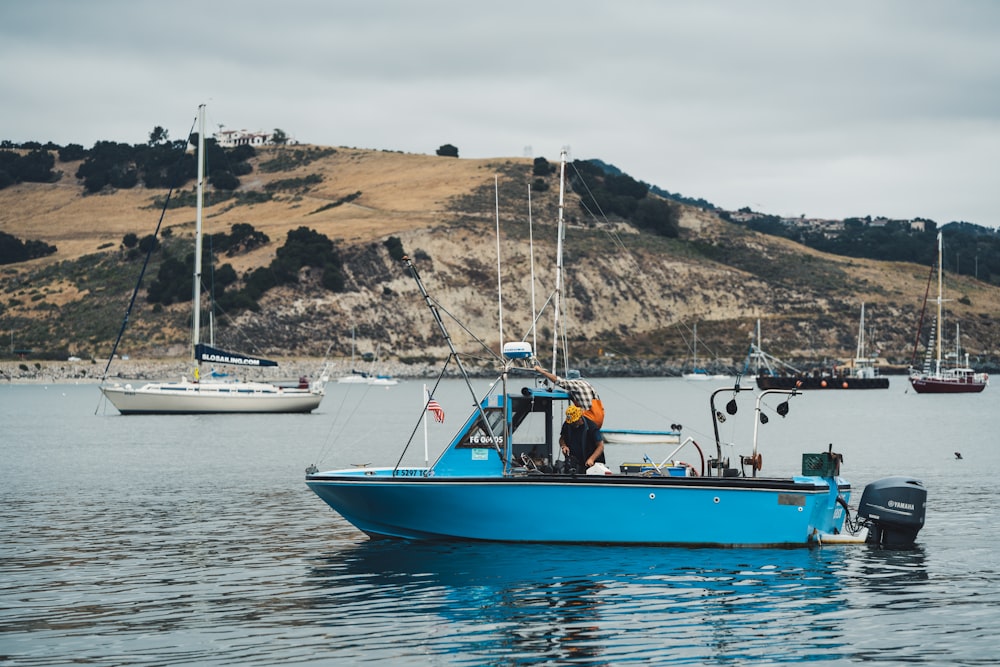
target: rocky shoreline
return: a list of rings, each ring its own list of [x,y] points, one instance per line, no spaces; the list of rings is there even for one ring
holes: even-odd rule
[[[0,383],[46,384],[114,382],[134,381],[179,380],[183,377],[192,378],[194,365],[191,359],[150,359],[144,360],[116,360],[109,367],[107,377],[103,378],[106,361],[0,361]],[[277,368],[238,368],[223,366],[218,369],[241,379],[285,382],[305,377],[313,379],[326,375],[331,383],[339,377],[352,374],[352,367],[349,360],[326,361],[319,359],[299,358],[280,360]],[[683,367],[666,361],[616,358],[582,361],[574,366],[585,377],[679,377]],[[442,364],[406,364],[397,362],[383,364],[378,373],[401,379],[434,379],[440,372]],[[483,378],[495,378],[497,370],[493,367],[467,367],[470,377]],[[907,375],[905,367],[883,367],[882,375]],[[445,376],[460,377],[458,369],[451,363]],[[208,373],[208,367],[203,366],[201,373]]]
[[[104,379],[109,382],[126,381],[178,380],[182,377],[192,378],[195,363],[189,359],[168,359],[164,360],[125,360],[113,362],[104,378],[106,361],[99,362],[87,360],[75,361],[0,361],[0,382],[17,383],[99,383]],[[278,368],[243,368],[221,367],[220,370],[247,380],[285,381],[302,377],[316,378],[325,373],[332,379],[351,372],[348,362],[325,362],[317,359],[296,359],[279,362]],[[201,372],[206,373],[208,368],[203,366]],[[393,369],[386,369],[387,373],[393,374]]]
[[[183,377],[192,378],[194,365],[191,359],[157,359],[135,360],[114,360],[104,378],[106,361],[87,360],[59,361],[0,361],[0,383],[34,383],[38,384],[89,383],[128,381],[177,380]],[[303,377],[314,379],[326,374],[332,382],[339,376],[351,374],[352,368],[349,360],[326,361],[319,359],[280,359],[278,368],[244,368],[220,367],[220,370],[247,380],[286,381]],[[673,364],[651,360],[635,360],[615,359],[603,360],[599,363],[585,362],[576,365],[584,377],[659,377],[680,376],[681,368]],[[385,363],[378,373],[402,379],[436,378],[443,364],[421,364]],[[471,377],[495,378],[496,368],[467,368]],[[458,369],[451,363],[447,376],[459,377]],[[201,373],[207,373],[204,364]]]

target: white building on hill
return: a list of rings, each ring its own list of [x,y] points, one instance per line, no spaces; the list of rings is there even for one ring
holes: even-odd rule
[[[260,131],[254,132],[243,130],[221,130],[213,135],[219,146],[226,148],[230,148],[244,145],[259,146],[272,144],[273,133]]]

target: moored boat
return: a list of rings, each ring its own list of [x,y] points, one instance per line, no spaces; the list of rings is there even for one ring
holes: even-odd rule
[[[305,378],[293,385],[241,380],[227,377],[219,378],[212,372],[207,379],[201,377],[201,363],[223,364],[246,368],[275,367],[276,361],[220,350],[201,342],[202,215],[205,162],[205,105],[200,105],[198,113],[196,208],[192,326],[192,353],[196,364],[191,381],[184,377],[177,381],[138,383],[123,381],[100,385],[101,393],[124,415],[152,414],[249,413],[308,413],[319,407],[324,395],[325,375],[311,383]],[[108,366],[114,357],[113,351]]]
[[[697,323],[693,324],[692,363],[691,369],[682,373],[682,378],[691,381],[721,381],[729,379],[732,377],[726,374],[712,372],[707,368],[698,365],[697,350]]]
[[[756,383],[759,389],[887,389],[889,385],[889,378],[880,375],[876,358],[867,351],[865,328],[865,306],[862,302],[857,349],[855,357],[849,365],[841,366],[809,372],[801,371],[763,352],[760,346],[760,322],[757,323],[757,342],[752,344],[748,361],[756,361]]]
[[[954,365],[950,368],[944,365],[942,357],[942,338],[943,270],[942,266],[943,254],[943,245],[942,234],[938,232],[938,258],[937,262],[938,292],[936,303],[936,316],[930,336],[922,369],[911,368],[909,378],[911,385],[916,393],[925,394],[980,393],[988,386],[989,380],[987,373],[978,372],[969,366],[969,354],[964,355],[965,363],[961,364],[962,355],[961,350],[959,325],[956,323],[955,338]],[[928,299],[925,293],[924,306],[925,311]]]
[[[926,493],[920,481],[906,477],[887,478],[867,487],[853,519],[849,510],[852,486],[841,474],[842,456],[832,450],[802,452],[801,474],[763,477],[763,450],[758,437],[758,425],[767,423],[768,402],[777,397],[782,401],[772,411],[786,417],[791,399],[803,395],[798,389],[754,391],[738,382],[712,392],[708,402],[716,440],[708,455],[692,438],[683,439],[662,463],[623,464],[617,473],[599,462],[590,467],[569,455],[560,460],[560,427],[564,411],[570,421],[579,418],[580,411],[568,389],[543,384],[531,344],[501,342],[496,381],[484,393],[477,393],[438,311],[410,258],[403,259],[451,352],[447,365],[454,361],[473,399],[473,410],[433,462],[422,465],[397,464],[379,467],[361,466],[321,470],[313,464],[306,469],[305,484],[334,511],[372,538],[516,542],[747,547],[805,547],[831,543],[859,543],[868,540],[897,547],[912,544],[924,520]],[[752,435],[738,444],[722,440],[718,425],[732,418],[752,398]],[[674,423],[669,432],[607,427],[608,433],[628,437],[680,438],[680,425]],[[692,465],[675,458],[688,445],[700,455]],[[557,323],[562,253],[557,253],[555,309]],[[715,406],[718,396],[729,396],[723,410]],[[561,509],[560,517],[544,516]],[[562,216],[557,235],[562,240]]]
[[[735,461],[723,456],[723,442],[717,439],[712,456],[700,465],[688,466],[675,460],[614,473],[599,465],[586,471],[576,462],[549,465],[543,461],[555,459],[562,406],[571,400],[566,391],[517,383],[513,366],[508,366],[434,463],[426,466],[357,467],[322,471],[309,467],[304,482],[330,507],[371,538],[520,542],[747,547],[789,547],[866,541],[866,532],[897,545],[911,544],[924,521],[925,491],[919,481],[902,477],[882,491],[897,511],[872,518],[848,517],[852,486],[840,473],[841,456],[833,451],[804,453],[801,474],[784,477],[762,477],[763,451],[755,432]],[[752,388],[737,385],[714,391],[709,404],[715,425],[726,416],[715,405],[716,396],[731,394],[725,413],[735,415],[737,400],[753,394]],[[755,397],[754,424],[766,420],[762,400],[775,395],[786,397],[776,412],[788,414],[788,399],[802,394],[794,390],[766,390]],[[525,520],[520,509],[580,508],[571,520]],[[530,454],[545,453],[541,462]]]

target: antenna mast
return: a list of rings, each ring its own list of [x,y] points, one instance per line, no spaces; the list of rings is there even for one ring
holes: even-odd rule
[[[558,343],[560,336],[560,301],[562,285],[564,228],[564,198],[565,176],[566,150],[562,149],[560,156],[560,184],[558,209],[557,242],[556,275],[554,298],[553,346],[552,365],[552,373],[557,374]]]

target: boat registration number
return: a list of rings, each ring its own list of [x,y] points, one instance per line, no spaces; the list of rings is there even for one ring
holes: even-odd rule
[[[803,495],[797,494],[780,493],[778,496],[778,505],[784,505],[797,506],[801,507],[805,505],[805,498]]]

